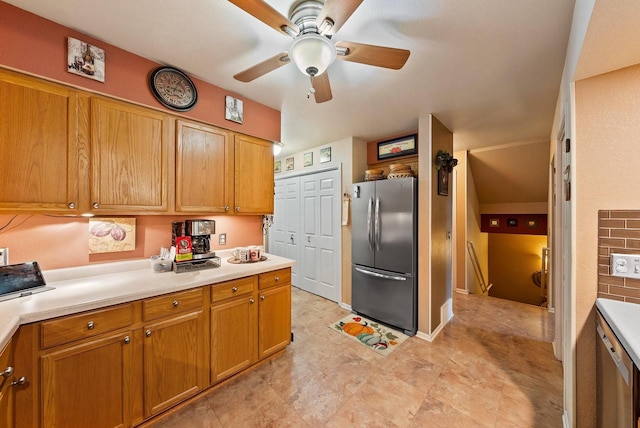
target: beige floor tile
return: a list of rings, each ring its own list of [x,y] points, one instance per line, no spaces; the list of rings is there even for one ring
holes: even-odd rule
[[[174,412],[153,424],[154,428],[190,427],[197,428],[220,428],[224,427],[211,408],[206,400],[202,399]]]
[[[384,414],[372,407],[365,401],[359,397],[354,396],[347,400],[343,405],[327,422],[324,426],[334,428],[389,428],[397,426],[390,419],[386,418]]]
[[[342,405],[346,401],[352,396],[347,390],[324,374],[320,373],[315,375],[299,384],[291,393],[286,401],[298,415],[311,426],[322,426]]]
[[[481,427],[485,426],[464,413],[457,410],[451,406],[444,403],[432,397],[427,397],[419,409],[410,426],[413,428],[466,428]]]
[[[426,395],[426,391],[421,391],[398,378],[394,376],[389,376],[382,373],[372,373],[368,380],[358,391],[355,395],[380,412],[400,427],[404,427],[408,426],[418,410]]]

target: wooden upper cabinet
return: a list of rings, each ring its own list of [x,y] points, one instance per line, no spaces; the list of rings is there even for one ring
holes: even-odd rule
[[[0,69],[0,145],[2,152],[0,159],[0,210],[23,211],[40,211],[74,213],[78,212],[79,182],[79,164],[81,156],[87,153],[79,149],[79,122],[82,116],[78,113],[79,103],[79,92],[62,86]]]
[[[171,118],[167,114],[121,102],[99,97],[91,97],[91,183],[90,198],[91,210],[95,212],[167,212],[169,208],[168,199],[169,177],[170,171],[169,166],[173,159],[171,137]]]
[[[234,159],[235,167],[234,210],[236,214],[264,214],[273,213],[274,199],[273,146],[271,142],[248,136],[236,134],[234,147],[235,151]]]
[[[213,127],[186,121],[177,120],[176,174],[176,212],[183,212],[224,213],[230,210],[232,195],[225,184],[233,179],[233,150],[231,137],[229,132]]]

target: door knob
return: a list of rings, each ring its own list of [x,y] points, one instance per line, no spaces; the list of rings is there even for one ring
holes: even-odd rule
[[[179,301],[175,300],[174,302],[173,300],[173,306],[177,308],[179,305]]]
[[[294,235],[292,234],[291,233],[290,238],[291,243],[294,243]]]
[[[6,378],[11,377],[14,371],[13,367],[10,366],[0,373],[0,375],[4,378]]]
[[[68,204],[68,208],[73,209],[75,208],[75,202],[69,202]]]
[[[93,321],[91,321],[87,323],[87,329],[92,330],[93,330],[95,326]]]
[[[146,330],[145,333],[146,337],[150,337],[152,333],[151,330]]]
[[[98,202],[94,202],[92,205],[94,209],[95,207],[95,209],[99,208],[99,204]]]
[[[125,336],[124,338],[124,342],[125,344],[129,344],[130,342],[130,336]]]
[[[310,236],[307,236],[307,242],[310,243],[311,243],[311,239]]]
[[[27,380],[26,377],[22,376],[16,381],[11,382],[11,386],[23,385],[25,384]]]

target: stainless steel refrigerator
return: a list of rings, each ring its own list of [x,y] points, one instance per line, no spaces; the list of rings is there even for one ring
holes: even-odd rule
[[[417,332],[417,204],[417,180],[413,178],[400,178],[357,183],[353,185],[352,212],[352,310],[357,313],[397,328],[403,330],[406,334],[413,335]]]

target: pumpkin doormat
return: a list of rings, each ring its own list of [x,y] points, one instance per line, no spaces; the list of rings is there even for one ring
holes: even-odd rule
[[[328,327],[352,339],[385,356],[392,352],[403,342],[408,338],[408,336],[381,324],[358,315],[352,314],[328,326]]]

